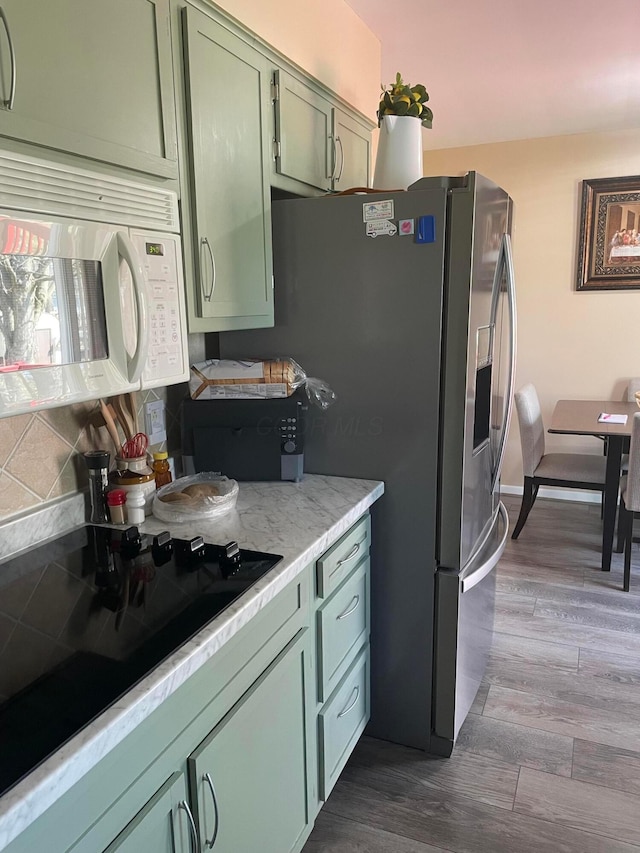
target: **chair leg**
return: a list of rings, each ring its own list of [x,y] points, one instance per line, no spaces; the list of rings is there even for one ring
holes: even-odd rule
[[[620,511],[622,516],[624,516],[624,564],[623,587],[623,591],[630,591],[631,552],[633,541],[633,525],[634,513],[627,510],[622,501]]]
[[[618,517],[617,540],[615,550],[616,553],[622,553],[624,550],[626,535],[626,525],[628,521],[625,510],[623,510],[622,500],[618,510]]]
[[[516,525],[512,534],[512,539],[517,539],[524,526],[530,511],[534,504],[537,496],[539,486],[534,480],[534,478],[525,476],[524,481],[523,498],[519,515]]]

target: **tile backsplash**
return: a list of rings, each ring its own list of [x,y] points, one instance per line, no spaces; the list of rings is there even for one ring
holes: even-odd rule
[[[113,446],[109,439],[97,401],[90,401],[29,414],[0,419],[0,521],[60,497],[85,489],[87,485],[86,468],[82,454],[89,449],[105,449],[114,454]],[[139,422],[144,425],[144,404],[151,400],[161,399],[166,401],[167,447],[170,452],[179,447],[180,441],[177,408],[167,401],[167,392],[175,389],[160,389],[137,394]]]

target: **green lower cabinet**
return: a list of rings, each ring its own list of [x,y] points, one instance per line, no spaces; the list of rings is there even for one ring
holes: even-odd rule
[[[305,691],[307,681],[309,632],[305,631],[285,649],[191,755],[188,760],[190,786],[196,811],[202,849],[212,848],[218,853],[286,853],[299,850],[310,826],[310,800],[307,777],[309,743]]]
[[[193,853],[196,849],[196,829],[187,799],[186,781],[183,773],[175,772],[130,823],[108,847],[104,853]]]
[[[370,715],[369,662],[369,649],[367,645],[359,654],[355,661],[319,714],[319,795],[322,800],[326,800],[363,731]]]

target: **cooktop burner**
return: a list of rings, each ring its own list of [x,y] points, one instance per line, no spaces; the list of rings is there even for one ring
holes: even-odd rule
[[[114,702],[240,596],[280,560],[281,556],[241,549],[235,542],[222,546],[206,544],[200,536],[190,540],[173,539],[167,532],[154,536],[142,535],[135,526],[124,530],[88,525],[0,564],[0,790],[2,794]]]

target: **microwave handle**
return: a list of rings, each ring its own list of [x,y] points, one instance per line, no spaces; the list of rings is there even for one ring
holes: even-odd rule
[[[148,343],[147,307],[146,298],[146,290],[140,262],[134,245],[126,233],[119,231],[116,234],[116,243],[119,256],[129,266],[133,282],[133,289],[136,302],[137,326],[136,332],[137,344],[135,352],[128,360],[128,378],[131,384],[139,380],[146,362]]]

